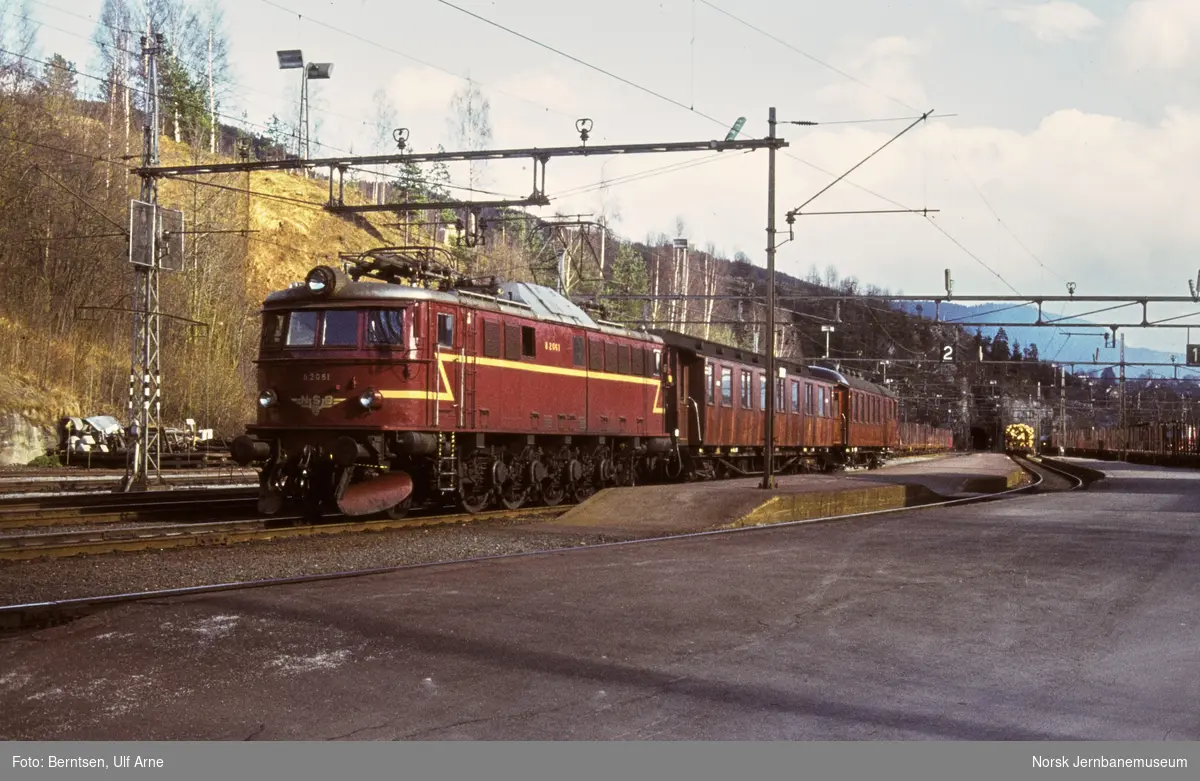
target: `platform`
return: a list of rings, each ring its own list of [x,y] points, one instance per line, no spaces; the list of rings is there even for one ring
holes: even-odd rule
[[[552,521],[539,522],[539,529],[586,530],[616,537],[677,534],[744,526],[818,519],[832,516],[895,509],[1002,491],[1019,485],[1027,474],[1004,454],[978,453],[946,456],[891,465],[877,470],[829,475],[798,475],[777,477],[775,490],[762,490],[760,478],[606,489]]]

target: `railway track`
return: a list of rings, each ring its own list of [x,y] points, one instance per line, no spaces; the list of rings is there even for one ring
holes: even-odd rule
[[[97,473],[95,471],[84,473],[34,472],[6,473],[0,476],[0,497],[5,497],[26,494],[38,494],[108,490],[117,490],[122,482],[125,472],[107,471]],[[163,472],[164,481],[170,486],[224,486],[257,484],[257,476],[253,471],[239,468],[189,470],[181,473]]]
[[[1030,483],[997,493],[895,509],[872,511],[828,518],[647,537],[571,547],[555,547],[501,554],[414,563],[347,571],[223,583],[59,600],[47,602],[0,606],[0,629],[16,629],[52,625],[76,619],[106,606],[156,599],[361,577],[423,568],[564,553],[575,553],[592,548],[650,544],[717,535],[760,533],[782,527],[825,521],[936,509],[998,500],[1010,496],[1056,490],[1075,490],[1086,483],[1053,465],[1024,459],[1013,459],[1033,475]],[[564,513],[569,506],[552,508],[525,508],[515,511],[499,511],[468,516],[459,514],[400,520],[365,521],[276,529],[257,529],[230,527],[210,530],[182,529],[173,537],[143,538],[139,540],[75,541],[76,553],[85,552],[77,547],[86,543],[94,551],[129,549],[160,547],[176,547],[257,539],[273,539],[361,531],[376,531],[415,526]],[[1047,484],[1047,476],[1062,476],[1063,482],[1054,487]],[[45,555],[49,548],[43,547],[38,555]]]
[[[85,555],[190,547],[233,545],[246,542],[353,533],[359,533],[501,519],[512,517],[533,517],[562,514],[569,506],[535,507],[470,514],[462,513],[411,517],[403,519],[377,519],[294,525],[286,525],[301,518],[279,517],[182,524],[176,524],[0,536],[0,560],[23,560],[46,557],[58,558]]]
[[[97,493],[0,500],[0,531],[69,525],[132,523],[162,520],[165,515],[175,520],[203,520],[215,513],[254,512],[257,493],[256,488],[209,488],[139,494]]]

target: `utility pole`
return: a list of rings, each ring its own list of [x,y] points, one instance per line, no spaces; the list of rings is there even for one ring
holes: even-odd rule
[[[1122,332],[1120,350],[1120,371],[1119,384],[1120,408],[1119,412],[1120,448],[1120,457],[1123,462],[1127,455],[1127,446],[1128,432],[1126,428],[1126,395],[1125,391],[1126,383],[1125,350],[1125,337]]]
[[[777,377],[775,354],[775,296],[776,292],[775,263],[775,144],[768,146],[767,239],[767,332],[766,336],[767,378],[770,385],[766,393],[766,413],[764,465],[764,473],[761,488],[773,489],[774,424]],[[769,127],[768,140],[773,141],[776,136],[776,107],[769,107]]]
[[[1066,446],[1067,428],[1065,408],[1066,393],[1065,376],[1065,366],[1060,366],[1060,380],[1061,384],[1060,391],[1060,422],[1062,433],[1062,437],[1060,445],[1061,455],[1065,455]]]
[[[141,201],[150,205],[149,216],[143,226],[131,225],[131,247],[140,239],[134,232],[140,227],[148,234],[141,238],[149,247],[148,263],[134,263],[134,281],[129,409],[131,424],[137,426],[137,442],[127,467],[124,490],[145,490],[151,474],[160,478],[160,365],[159,354],[160,336],[159,285],[157,189],[156,175],[142,172]],[[142,37],[143,54],[146,58],[148,84],[144,131],[143,168],[149,168],[158,164],[158,126],[159,118],[157,56],[161,51],[163,36],[160,32]],[[137,389],[140,380],[140,400]]]

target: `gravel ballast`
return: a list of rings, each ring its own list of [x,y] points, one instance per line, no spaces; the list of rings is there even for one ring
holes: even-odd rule
[[[572,547],[607,542],[611,539],[597,534],[539,531],[530,525],[546,516],[443,526],[285,539],[220,546],[19,561],[0,561],[0,606],[253,580],[323,574]]]

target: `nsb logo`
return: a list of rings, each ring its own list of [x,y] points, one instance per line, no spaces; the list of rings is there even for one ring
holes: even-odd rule
[[[331,408],[335,403],[334,398],[329,395],[323,396],[315,395],[308,395],[292,398],[292,401],[302,407],[311,411],[314,416],[318,415],[323,409]]]

